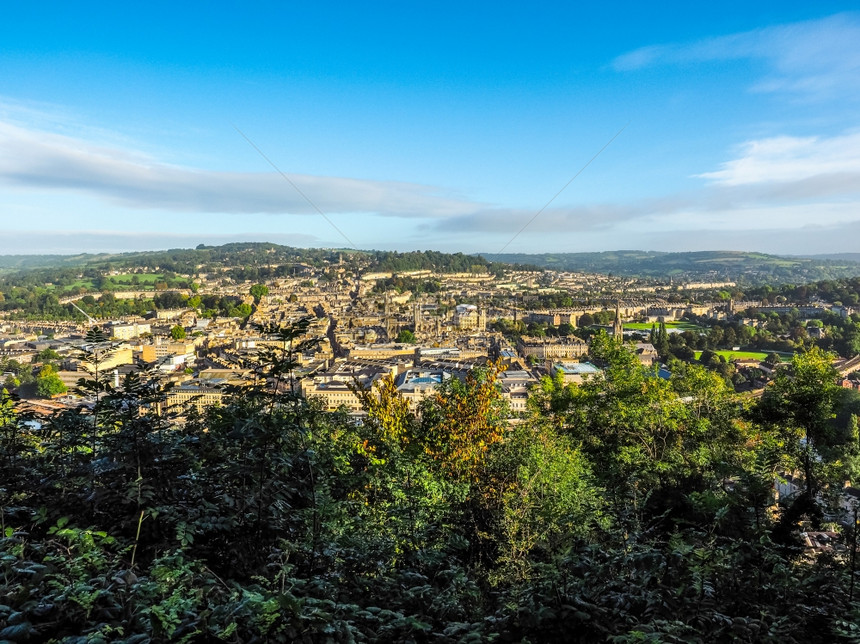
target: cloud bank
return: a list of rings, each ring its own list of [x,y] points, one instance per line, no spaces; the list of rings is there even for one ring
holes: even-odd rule
[[[707,183],[695,190],[627,203],[607,203],[569,208],[548,209],[528,227],[531,233],[589,232],[639,225],[651,230],[674,231],[682,230],[723,229],[727,234],[750,229],[772,230],[802,228],[812,222],[829,226],[860,220],[860,132],[851,132],[831,137],[776,137],[747,141],[739,147],[738,156],[722,164],[717,170],[696,175]],[[465,231],[488,232],[504,230],[516,231],[533,214],[525,210],[492,209],[476,211],[434,223],[435,230],[453,228]]]
[[[791,240],[796,253],[814,238],[820,251],[828,251],[824,239],[843,250],[846,232],[855,230],[860,219],[860,131],[849,131],[833,136],[779,136],[749,140],[738,146],[733,157],[714,169],[693,176],[700,184],[689,191],[633,201],[554,206],[542,212],[522,234],[521,242],[562,245],[592,239],[617,247],[649,243],[652,249],[686,241],[693,247],[705,237],[711,241],[748,238],[751,232],[773,239]],[[314,209],[277,173],[218,172],[172,165],[119,145],[105,145],[0,121],[0,185],[19,190],[84,193],[120,207],[190,214],[219,213],[285,215],[315,215]],[[377,245],[404,244],[490,251],[499,248],[532,219],[537,209],[495,206],[449,195],[444,189],[414,183],[300,175],[289,176],[324,212],[362,217],[362,226],[378,239]],[[9,230],[23,222],[8,220],[3,237],[7,250],[31,248],[28,252],[67,252],[197,245],[237,239],[278,241],[293,245],[340,243],[339,236],[326,229],[328,240],[318,236],[319,227],[276,233],[219,234],[215,235],[63,231],[27,232]],[[401,235],[394,234],[380,217],[405,219]],[[256,230],[267,230],[257,219]]]
[[[284,178],[273,172],[258,173],[218,172],[170,165],[133,151],[96,145],[84,140],[58,134],[29,129],[7,122],[0,122],[0,181],[10,186],[51,190],[70,190],[94,194],[124,207],[165,209],[189,213],[226,213],[313,214],[315,210]],[[290,179],[322,210],[327,213],[362,212],[401,218],[431,218],[448,217],[476,209],[476,203],[446,195],[436,187],[403,182],[289,174]]]
[[[749,141],[740,146],[740,156],[721,165],[721,170],[696,175],[722,186],[738,186],[760,184],[771,184],[819,186],[819,190],[827,191],[834,190],[857,190],[860,173],[860,132],[852,132],[832,137],[799,137],[781,136]]]

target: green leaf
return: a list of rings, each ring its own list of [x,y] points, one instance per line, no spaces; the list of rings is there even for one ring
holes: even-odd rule
[[[10,640],[14,642],[24,641],[30,638],[30,637],[34,632],[33,626],[28,622],[22,622],[24,623],[9,626],[0,631],[0,639],[5,640]]]

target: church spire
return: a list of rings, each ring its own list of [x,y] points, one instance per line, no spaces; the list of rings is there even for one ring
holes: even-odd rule
[[[620,302],[616,299],[616,305],[615,318],[613,324],[613,336],[619,343],[623,342],[623,325],[620,313]]]

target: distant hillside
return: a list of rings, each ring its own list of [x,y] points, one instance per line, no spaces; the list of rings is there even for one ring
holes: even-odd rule
[[[63,266],[69,266],[82,265],[92,261],[96,261],[112,256],[108,255],[82,254],[75,255],[0,255],[0,271],[23,270],[38,268],[45,268]]]
[[[498,261],[513,263],[527,263],[551,269],[658,278],[689,279],[715,281],[733,281],[745,284],[807,282],[860,275],[860,254],[819,258],[791,256],[779,256],[760,253],[733,251],[710,251],[671,253],[629,250],[595,253],[563,253],[483,255]]]
[[[821,254],[806,256],[813,259],[825,260],[842,261],[860,262],[860,253],[836,253],[834,254]]]
[[[320,268],[342,261],[347,264],[358,262],[362,267],[388,271],[429,269],[441,272],[500,270],[499,264],[513,264],[523,268],[536,267],[563,270],[634,276],[646,278],[705,281],[734,281],[744,285],[801,283],[860,276],[860,252],[814,257],[780,256],[749,252],[713,251],[675,253],[629,250],[588,253],[564,253],[481,255],[450,254],[433,251],[398,252],[369,250],[296,248],[270,243],[243,242],[187,249],[109,254],[46,255],[0,255],[0,272],[6,281],[27,276],[32,284],[51,282],[72,284],[82,270],[88,270],[93,278],[112,270],[143,269],[185,275],[229,268],[231,276],[239,281],[269,279],[289,273],[289,266],[299,263]]]
[[[342,261],[347,264],[357,262],[364,266],[386,271],[432,270],[442,272],[490,271],[490,262],[482,256],[432,251],[413,251],[409,252],[339,249],[298,248],[263,242],[238,242],[215,246],[199,245],[195,248],[103,254],[53,255],[14,255],[0,256],[0,273],[42,271],[46,281],[54,281],[56,270],[96,270],[100,274],[113,270],[142,269],[164,271],[185,275],[230,267],[237,279],[265,279],[280,276],[270,268],[300,263],[320,268]]]

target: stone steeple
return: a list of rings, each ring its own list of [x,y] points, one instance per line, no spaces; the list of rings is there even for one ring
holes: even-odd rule
[[[413,302],[413,325],[415,334],[421,333],[422,329],[422,311],[420,301]]]
[[[616,303],[616,307],[615,318],[613,324],[613,335],[615,339],[619,342],[623,342],[623,325],[620,313],[620,303],[617,299]]]

